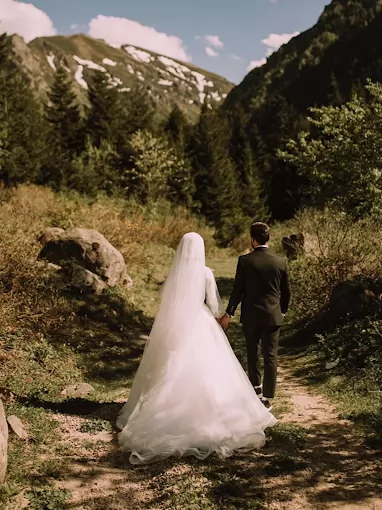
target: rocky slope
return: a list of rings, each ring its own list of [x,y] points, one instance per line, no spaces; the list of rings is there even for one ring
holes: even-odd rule
[[[46,37],[36,39],[28,44],[16,34],[13,38],[14,49],[23,67],[27,71],[38,94],[45,100],[46,94],[53,82],[57,66],[63,66],[72,77],[74,87],[81,101],[86,102],[86,93],[91,75],[95,70],[107,73],[111,86],[117,87],[121,93],[129,93],[133,87],[139,84],[145,89],[162,116],[169,112],[175,102],[191,119],[196,118],[202,103],[220,104],[234,86],[224,78],[198,68],[190,64],[182,63],[171,58],[132,46],[112,47],[104,41],[93,39],[84,35]]]

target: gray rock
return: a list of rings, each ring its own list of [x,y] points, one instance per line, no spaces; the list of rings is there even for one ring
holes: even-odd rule
[[[25,440],[28,439],[28,434],[22,422],[17,416],[13,415],[12,415],[7,418],[7,420],[9,425],[12,431],[20,438]]]
[[[119,285],[123,285],[132,286],[132,279],[127,275],[125,262],[121,253],[101,234],[97,230],[76,228],[66,231],[48,229],[47,234],[40,237],[47,240],[40,253],[38,258],[46,260],[51,263],[62,266],[68,263],[74,263],[90,272],[95,274],[109,286],[112,287]],[[89,275],[85,276],[83,272],[81,277],[88,281]],[[87,284],[85,288],[92,286]]]
[[[8,439],[8,427],[5,413],[3,405],[0,399],[0,488],[4,481],[7,469],[7,461]]]
[[[70,271],[69,276],[69,282],[70,286],[84,293],[101,294],[105,288],[109,287],[100,277],[86,269],[82,267],[74,264]]]
[[[73,385],[69,386],[62,391],[61,394],[70,398],[82,398],[87,396],[91,393],[95,391],[94,387],[87,383],[78,383]]]

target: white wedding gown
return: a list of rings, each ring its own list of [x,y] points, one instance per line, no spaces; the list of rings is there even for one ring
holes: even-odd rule
[[[203,460],[214,451],[221,458],[229,457],[236,450],[250,450],[259,448],[265,444],[264,429],[277,421],[261,402],[232,350],[225,334],[215,318],[221,314],[221,303],[212,271],[205,267],[204,241],[198,234],[190,233],[184,236],[178,248],[173,265],[163,287],[160,306],[127,402],[120,411],[116,425],[121,431],[118,438],[121,451],[130,452],[130,463],[135,464],[151,462],[174,455],[192,455]]]

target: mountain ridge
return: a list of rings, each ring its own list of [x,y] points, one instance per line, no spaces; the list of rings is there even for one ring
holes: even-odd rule
[[[37,94],[43,101],[47,100],[47,93],[52,85],[57,66],[62,65],[72,77],[73,87],[80,101],[86,104],[86,95],[92,72],[98,70],[108,75],[110,85],[115,87],[121,92],[127,93],[138,85],[146,90],[158,112],[159,117],[167,115],[175,104],[181,108],[190,120],[196,120],[203,102],[212,105],[221,103],[234,85],[225,78],[200,68],[190,63],[184,63],[161,54],[131,45],[113,46],[100,39],[95,39],[83,34],[77,34],[69,36],[40,37],[28,43],[18,35],[11,36],[14,50],[22,67],[26,72]]]

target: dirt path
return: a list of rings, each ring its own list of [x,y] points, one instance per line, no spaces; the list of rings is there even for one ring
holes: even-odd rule
[[[334,407],[321,396],[310,393],[309,389],[291,376],[286,367],[288,363],[282,360],[279,386],[283,392],[282,401],[288,401],[288,409],[281,418],[281,424],[269,434],[269,442],[263,450],[249,455],[238,455],[222,463],[214,458],[203,463],[191,459],[183,461],[172,460],[143,467],[131,467],[118,451],[115,430],[91,431],[92,427],[103,419],[114,422],[120,403],[102,406],[93,414],[83,417],[65,414],[54,415],[61,425],[61,449],[66,460],[64,477],[57,485],[73,492],[69,508],[80,510],[139,510],[143,509],[216,510],[246,509],[295,510],[325,509],[352,510],[382,510],[381,487],[381,459],[376,452],[367,448],[363,439],[350,423],[339,419]]]
[[[304,447],[292,456],[296,464],[301,463],[301,468],[290,473],[264,480],[264,487],[268,488],[272,495],[268,508],[278,510],[291,509],[295,510],[306,509],[377,510],[382,509],[382,466],[380,454],[368,448],[364,439],[350,421],[340,419],[333,405],[323,396],[312,393],[307,387],[291,376],[284,360],[279,383],[283,387],[290,404],[290,409],[282,418],[283,423],[295,424],[304,428],[307,434]],[[293,497],[284,503],[282,502],[284,491],[293,493]]]

